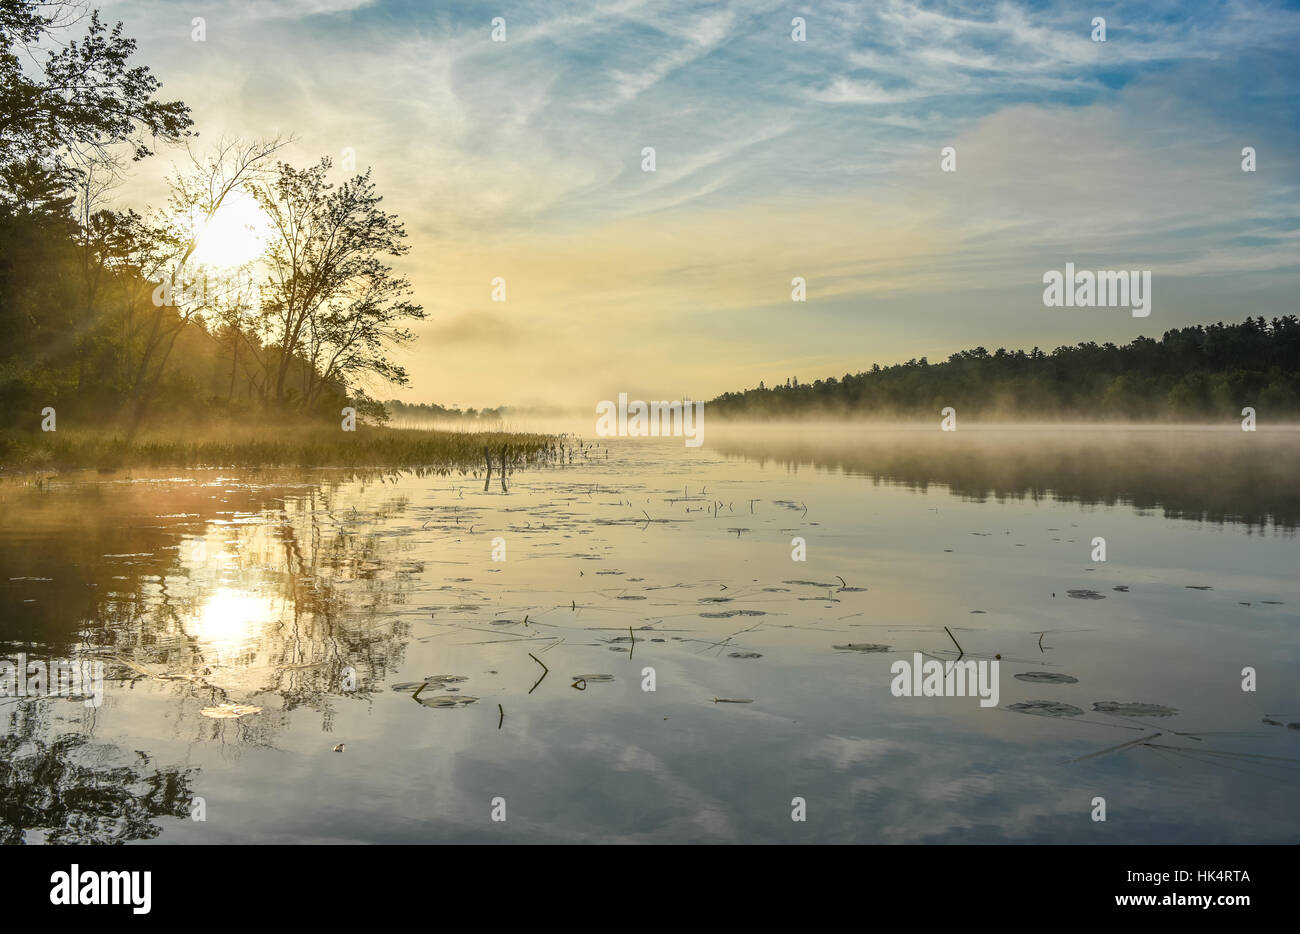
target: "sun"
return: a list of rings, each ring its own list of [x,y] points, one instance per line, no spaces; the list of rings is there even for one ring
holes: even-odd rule
[[[251,195],[241,189],[236,189],[226,196],[218,210],[198,234],[197,245],[191,258],[197,266],[219,270],[235,269],[245,265],[264,253],[271,234],[270,220]]]

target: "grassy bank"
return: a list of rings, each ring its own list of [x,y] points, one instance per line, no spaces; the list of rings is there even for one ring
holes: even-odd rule
[[[207,429],[191,434],[175,428],[140,433],[130,440],[119,432],[76,429],[49,432],[0,434],[0,474],[37,470],[114,469],[153,467],[304,467],[377,468],[422,467],[451,470],[471,470],[485,467],[484,447],[490,450],[493,464],[498,465],[503,451],[511,467],[556,462],[568,448],[563,440],[555,436],[530,433],[432,431],[361,426],[354,432],[344,432],[336,426],[266,426]]]

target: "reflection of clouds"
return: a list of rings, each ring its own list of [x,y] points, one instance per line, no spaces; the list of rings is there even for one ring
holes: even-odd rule
[[[1236,656],[1277,657],[1291,609],[1229,608],[1285,587],[1290,543],[1155,521],[1116,508],[1093,515],[1140,560],[1169,562],[1191,543],[1203,544],[1172,568],[1120,562],[1086,576],[1134,584],[1132,594],[1093,603],[1050,598],[1042,581],[1062,569],[1060,556],[1012,546],[1024,533],[1084,521],[1074,505],[997,507],[864,482],[852,444],[821,450],[770,440],[767,456],[827,467],[795,473],[711,454],[684,462],[682,447],[620,440],[608,465],[533,475],[509,497],[456,494],[442,478],[320,488],[222,481],[219,505],[199,500],[215,491],[124,490],[97,509],[67,509],[96,519],[60,547],[93,546],[78,564],[102,570],[167,573],[155,564],[106,562],[105,553],[148,557],[197,534],[195,521],[158,539],[160,506],[198,516],[252,517],[207,533],[210,560],[168,577],[168,604],[110,632],[146,635],[130,655],[155,673],[184,671],[253,633],[252,652],[232,652],[204,678],[229,694],[216,698],[186,682],[141,679],[110,696],[98,729],[148,739],[132,746],[202,765],[210,810],[230,817],[204,825],[178,821],[168,839],[187,842],[749,841],[920,842],[1184,841],[1211,833],[1242,840],[1276,840],[1295,810],[1294,789],[1206,763],[1179,762],[1142,749],[1065,764],[1139,733],[980,709],[974,699],[903,700],[889,694],[888,657],[836,655],[835,642],[878,641],[935,652],[950,648],[941,626],[969,620],[968,650],[1004,652],[1002,703],[1048,696],[1046,688],[1014,680],[1011,657],[1028,651],[1034,668],[1055,663],[1082,680],[1063,694],[1086,708],[1099,699],[1159,701],[1181,708],[1189,727],[1229,730],[1253,727],[1233,704],[1234,682],[1214,690],[1223,658],[1206,647],[1230,638]],[[804,503],[820,526],[817,581],[833,572],[866,589],[827,607],[800,589],[763,591],[793,576],[787,550],[756,543],[800,514],[774,505],[784,497]],[[529,549],[589,531],[586,549],[641,581],[598,577],[592,565],[575,585],[570,559],[517,561],[506,574],[485,574],[484,538],[463,534],[470,521],[525,534]],[[688,517],[678,484],[730,490],[740,514],[748,495],[761,495],[743,541],[716,548],[716,525]],[[481,701],[458,711],[426,709],[390,686],[435,673],[465,675],[464,693]],[[594,483],[682,521],[651,530],[604,522],[618,506],[586,494]],[[609,652],[603,628],[635,623],[646,614],[667,617],[662,644],[638,640],[635,657]],[[737,608],[762,607],[762,628],[732,635],[757,620],[701,620],[699,597],[717,597],[724,578]],[[527,635],[567,638],[543,657],[552,674],[531,696],[540,643],[482,643]],[[263,705],[264,712],[234,721],[205,720],[197,711],[223,702]],[[996,516],[1016,537],[973,539],[952,558],[935,556]],[[338,665],[347,662],[376,691],[361,701],[339,692]],[[615,681],[576,693],[564,678],[580,671],[615,673]],[[1111,474],[1097,438],[1077,438],[1089,471]],[[18,515],[50,515],[50,500],[32,495],[14,502]],[[738,661],[707,645],[727,638],[763,658]],[[1261,683],[1288,685],[1286,656],[1260,672]],[[1112,820],[1099,827],[1086,818],[1096,794],[1106,796]],[[499,618],[519,619],[534,606],[562,608],[534,615],[534,627],[490,625]],[[656,667],[659,690],[650,696],[637,684],[642,664]],[[624,586],[644,588],[649,600],[635,607],[615,601]],[[508,822],[490,822],[490,799],[507,798]],[[789,820],[793,796],[808,800],[808,823]],[[19,572],[64,580],[64,567],[39,566]],[[1209,572],[1217,575],[1211,593],[1183,589]],[[1040,658],[1033,630],[1059,631]],[[1270,701],[1269,710],[1293,710],[1294,691]],[[750,705],[712,705],[713,696],[755,698]],[[593,608],[569,611],[575,587]],[[1266,740],[1284,744],[1292,734],[1281,728]],[[482,608],[453,614],[445,608],[464,603]],[[1261,624],[1233,628],[1247,613]],[[1277,746],[1244,747],[1271,756]]]
[[[830,769],[843,770],[858,764],[868,764],[882,757],[905,750],[904,744],[892,739],[855,737],[833,734],[814,738],[805,754],[825,761]]]
[[[1192,775],[1161,761],[1150,750],[1138,749],[1088,763],[1067,764],[1060,744],[1029,745],[996,741],[957,730],[935,732],[931,723],[924,742],[886,743],[830,736],[813,744],[826,763],[835,763],[834,793],[810,792],[809,801],[820,803],[822,826],[831,840],[878,843],[1112,843],[1154,839],[1166,844],[1207,840],[1205,824],[1196,829],[1169,816],[1177,801],[1192,809],[1211,801],[1219,813],[1213,831],[1220,842],[1246,841],[1268,831],[1269,813],[1287,807],[1288,787],[1280,782],[1245,794],[1249,784],[1225,774]],[[1091,799],[1098,795],[1107,798],[1108,822],[1091,822]],[[1108,745],[1110,736],[1077,745],[1086,752]]]

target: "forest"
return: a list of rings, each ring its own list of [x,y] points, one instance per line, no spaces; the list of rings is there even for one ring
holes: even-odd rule
[[[941,408],[952,405],[963,418],[1059,420],[1218,420],[1239,418],[1244,407],[1256,408],[1260,420],[1292,420],[1300,416],[1300,318],[1288,314],[1268,321],[1259,316],[1234,324],[1200,325],[1167,330],[1159,340],[1140,336],[1127,344],[1084,342],[1050,351],[973,348],[952,354],[945,362],[930,363],[926,358],[803,383],[793,376],[783,384],[725,393],[708,403],[709,414],[736,419],[772,419],[818,417],[938,418]]]

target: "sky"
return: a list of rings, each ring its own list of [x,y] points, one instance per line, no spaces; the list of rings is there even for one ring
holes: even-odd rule
[[[371,167],[385,206],[406,221],[412,251],[398,263],[429,315],[399,359],[411,373],[409,388],[371,387],[376,397],[466,406],[554,406],[589,410],[601,399],[699,399],[796,376],[801,382],[976,346],[1021,348],[1156,336],[1174,327],[1296,312],[1300,293],[1300,7],[1275,3],[943,3],[651,2],[458,4],[353,0],[128,1],[100,5],[106,19],[122,21],[169,98],[192,106],[201,147],[221,136],[297,135],[284,157],[300,166],[353,149],[358,168]],[[1075,268],[1151,270],[1152,314],[1135,319],[1126,308],[1044,307],[1044,272]],[[162,147],[117,193],[132,206],[163,203],[162,174],[180,154]],[[1257,171],[1243,173],[1241,150],[1255,148]],[[791,301],[793,278],[806,280],[807,301]],[[954,148],[956,171],[941,171],[942,148]],[[1106,42],[1093,41],[1093,17],[1105,17]],[[505,278],[506,301],[492,301],[494,278]],[[494,17],[505,19],[505,42],[492,41]],[[205,41],[192,41],[194,16],[204,17]],[[655,148],[655,172],[643,171],[644,147]],[[806,41],[793,41],[794,17],[805,20]]]

